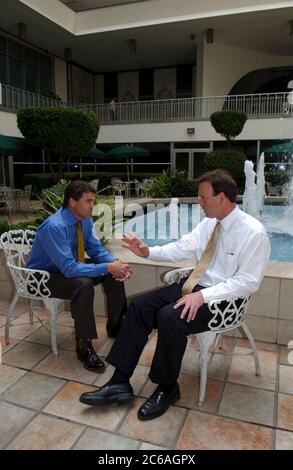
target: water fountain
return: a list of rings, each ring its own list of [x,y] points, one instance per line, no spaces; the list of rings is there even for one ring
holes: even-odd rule
[[[264,164],[264,153],[262,153],[260,157],[257,169],[257,179],[255,197],[256,195],[256,204],[257,212],[260,216],[261,214],[264,203],[264,198],[266,194],[265,191],[265,185]]]
[[[245,187],[245,191],[243,195],[243,210],[256,218],[260,218],[261,216],[264,203],[265,191],[264,161],[264,153],[262,153],[260,157],[257,172],[257,176],[253,168],[253,162],[248,160],[245,161],[244,170],[246,178]],[[256,175],[258,180],[255,182]]]
[[[248,160],[245,161],[244,170],[246,179],[245,182],[245,190],[243,196],[243,210],[251,215],[255,217],[259,217],[259,214],[256,202],[256,186],[255,179],[256,175],[253,169],[253,162]]]

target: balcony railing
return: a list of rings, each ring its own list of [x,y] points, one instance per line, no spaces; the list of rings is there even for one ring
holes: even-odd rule
[[[281,92],[279,93],[272,93],[202,97],[178,99],[126,102],[120,102],[115,104],[115,112],[112,111],[109,104],[101,104],[73,105],[72,107],[89,111],[96,113],[102,124],[140,123],[186,121],[209,120],[211,114],[216,111],[225,110],[237,110],[246,112],[249,118],[293,117],[293,106],[288,103],[288,92]],[[66,103],[23,90],[0,84],[0,110],[14,113],[23,108],[28,107],[53,106],[68,106]]]
[[[6,85],[7,84],[0,84],[0,110],[8,112],[16,113],[20,109],[31,107],[63,106],[63,103],[59,100],[54,99],[38,94]]]
[[[284,117],[293,115],[293,106],[290,106],[287,100],[288,93],[265,93],[267,94],[244,95],[234,95],[210,97],[160,100],[148,101],[126,102],[116,103],[115,107],[114,120],[109,104],[100,104],[76,106],[86,110],[95,112],[103,124],[117,123],[169,122],[176,121],[186,121],[209,120],[211,114],[216,111],[227,110],[236,110],[246,112],[249,118],[263,118],[276,117],[280,116]]]

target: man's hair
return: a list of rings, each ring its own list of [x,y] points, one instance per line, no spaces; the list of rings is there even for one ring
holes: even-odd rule
[[[91,192],[95,194],[96,192],[94,188],[88,182],[79,180],[75,180],[70,183],[66,188],[64,193],[63,208],[67,208],[69,201],[69,199],[72,198],[77,201],[85,194]]]
[[[210,183],[213,189],[214,195],[218,195],[219,193],[223,192],[230,202],[235,203],[237,196],[237,185],[235,181],[229,172],[222,169],[216,169],[216,170],[208,172],[202,175],[198,180],[198,184],[205,182]]]

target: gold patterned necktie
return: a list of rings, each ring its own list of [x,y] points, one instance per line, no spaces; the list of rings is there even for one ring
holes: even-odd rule
[[[182,294],[185,295],[191,293],[193,289],[196,285],[202,276],[209,264],[214,254],[218,235],[221,226],[219,221],[217,223],[205,249],[200,259],[195,268],[191,273],[188,278],[185,282],[182,287]]]
[[[82,230],[80,221],[78,221],[76,225],[76,229],[77,245],[77,261],[82,262],[84,263],[85,261],[84,246]]]

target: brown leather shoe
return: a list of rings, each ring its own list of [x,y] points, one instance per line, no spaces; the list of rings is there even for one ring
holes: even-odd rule
[[[104,372],[105,368],[105,364],[98,356],[93,347],[90,339],[77,339],[76,344],[76,351],[78,359],[82,362],[83,366],[88,370],[100,373]]]

